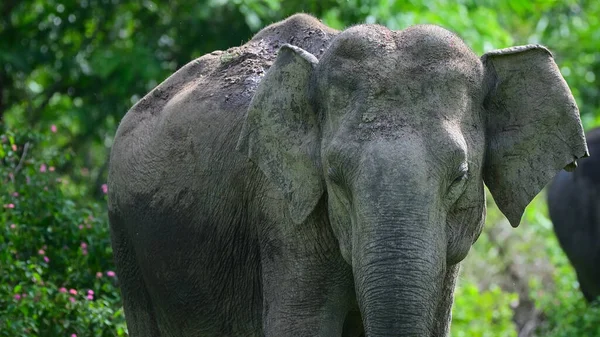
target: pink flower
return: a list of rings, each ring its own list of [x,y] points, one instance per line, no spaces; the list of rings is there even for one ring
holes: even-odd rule
[[[69,293],[73,295],[77,295],[77,291],[75,289],[71,289],[70,288]]]
[[[81,242],[81,248],[83,249],[87,249],[87,244],[85,242]]]
[[[81,224],[77,227],[81,230],[85,227],[83,226],[85,225]]]
[[[69,301],[73,303],[76,301],[74,297],[69,297]]]
[[[38,252],[39,255],[44,255],[45,253],[46,252],[42,249],[41,248]]]
[[[77,335],[73,333],[70,337],[77,337]]]
[[[43,258],[46,263],[49,263],[50,261],[50,259],[46,256],[43,257]]]
[[[90,289],[87,291],[88,296],[89,295],[94,295],[94,291]]]
[[[108,188],[107,184],[103,184],[102,183],[101,188],[104,194],[107,194],[108,190]]]
[[[61,287],[59,290],[60,293],[66,293],[67,291],[68,290],[64,287]]]
[[[17,150],[17,145],[16,144],[12,144],[11,149],[12,147],[12,150],[16,152]]]
[[[108,277],[115,277],[116,275],[114,271],[107,271],[106,274]]]
[[[15,205],[11,203],[7,204],[5,204],[4,207],[7,208],[11,209],[15,208]]]
[[[96,275],[97,278],[102,278],[103,275],[102,272],[97,272]]]
[[[90,294],[85,297],[89,300],[93,300],[94,298],[95,297],[91,294]]]
[[[57,132],[57,128],[56,125],[52,124],[50,128],[53,133],[56,133]]]
[[[48,167],[44,164],[41,164],[39,170],[39,171],[43,173],[44,172],[46,172],[47,168]]]
[[[54,172],[55,171],[55,167],[53,166],[51,166],[48,168],[50,172]]]
[[[86,249],[82,249],[82,255],[88,255],[88,251]]]
[[[14,297],[15,300],[19,301],[21,299],[21,295],[19,294],[15,294]]]
[[[14,197],[18,197],[19,195],[19,193],[17,192],[13,192],[12,196]]]
[[[10,225],[11,230],[12,229],[15,229],[16,227],[16,226],[14,223]]]

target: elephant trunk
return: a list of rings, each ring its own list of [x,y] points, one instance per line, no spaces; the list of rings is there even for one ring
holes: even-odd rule
[[[353,212],[351,223],[351,241],[350,248],[357,300],[363,319],[363,323],[367,337],[387,336],[442,337],[446,334],[454,274],[447,273],[447,251],[448,243],[444,200],[440,193],[442,174],[426,166],[427,162],[418,160],[427,149],[424,144],[404,142],[402,148],[388,142],[376,142],[362,158],[360,167],[356,172],[348,195]]]
[[[441,324],[440,320],[447,320],[447,317],[438,317],[447,310],[441,310],[446,275],[446,238],[444,229],[426,204],[402,204],[392,207],[384,200],[399,200],[387,198],[375,198],[362,204],[377,203],[363,208],[371,210],[357,214],[352,236],[352,262],[357,296],[363,319],[366,335],[370,337],[381,336],[389,337],[394,336],[439,336],[440,330],[446,330],[446,324]]]
[[[415,227],[428,228],[426,224],[400,223],[394,221],[386,224],[369,223],[370,230],[355,235],[355,245],[353,245],[353,268],[357,294],[366,332],[368,337],[381,336],[431,336],[435,328],[439,301],[445,274],[445,248],[437,242],[442,241],[429,231],[414,231]],[[403,227],[411,230],[402,231]]]

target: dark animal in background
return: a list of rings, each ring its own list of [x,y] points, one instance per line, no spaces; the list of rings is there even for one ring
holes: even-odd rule
[[[548,190],[548,202],[549,212],[559,243],[576,271],[581,290],[586,300],[590,302],[600,297],[600,128],[596,128],[587,134],[587,139],[590,157],[579,160],[577,168],[572,172],[562,171],[555,177]]]
[[[442,337],[448,333],[457,267],[481,232],[485,213],[484,180],[511,225],[518,226],[525,207],[558,171],[587,153],[577,106],[548,49],[535,45],[493,51],[480,58],[456,35],[438,26],[422,25],[395,32],[378,25],[357,25],[342,31],[333,30],[309,15],[296,15],[264,29],[243,46],[210,53],[184,66],[135,105],[126,115],[118,128],[111,154],[109,176],[109,215],[114,251],[129,332],[132,337],[178,336],[354,337],[397,336]]]

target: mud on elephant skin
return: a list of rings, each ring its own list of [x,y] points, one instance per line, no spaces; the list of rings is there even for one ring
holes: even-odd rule
[[[582,293],[587,301],[591,302],[600,296],[600,234],[600,127],[587,132],[588,145],[591,156],[580,161],[578,167],[572,172],[562,171],[555,177],[548,190],[548,202],[549,214],[553,224],[555,233],[561,246],[575,269]]]
[[[111,154],[109,177],[109,213],[113,247],[130,336],[167,336],[444,336],[448,333],[454,285],[459,264],[481,232],[485,216],[484,181],[504,214],[516,227],[527,204],[558,171],[586,154],[587,150],[576,104],[548,49],[535,45],[499,50],[477,57],[456,35],[437,26],[422,25],[395,32],[379,25],[359,25],[340,32],[329,28],[310,16],[300,14],[265,28],[243,46],[207,54],[177,71],[134,106],[120,124]]]

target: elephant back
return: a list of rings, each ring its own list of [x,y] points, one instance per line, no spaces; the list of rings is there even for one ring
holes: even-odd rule
[[[170,181],[194,175],[192,162],[214,152],[204,152],[208,143],[218,142],[222,151],[233,151],[251,99],[261,80],[276,58],[279,48],[286,44],[293,44],[312,52],[319,58],[326,49],[337,32],[311,16],[304,14],[298,14],[263,29],[244,45],[210,53],[190,62],[178,70],[143,97],[126,113],[118,128],[111,152],[109,171],[109,185],[118,185],[121,189],[109,193],[109,209],[128,208],[123,204],[144,196],[155,195],[155,190],[168,186],[187,186],[187,181]],[[157,175],[155,168],[162,165],[175,173],[163,178]],[[235,165],[235,163],[214,161],[212,165]],[[170,180],[166,185],[164,179]]]

